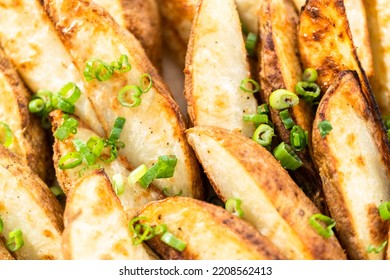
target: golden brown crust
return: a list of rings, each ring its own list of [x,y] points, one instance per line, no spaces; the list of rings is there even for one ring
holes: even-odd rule
[[[186,248],[182,253],[166,245],[157,237],[151,239],[148,243],[155,251],[165,259],[239,259],[246,256],[249,259],[283,259],[285,258],[275,247],[269,240],[257,232],[251,225],[228,212],[222,208],[202,201],[183,197],[172,197],[164,200],[151,203],[147,205],[139,212],[139,216],[146,216],[151,225],[166,224],[169,232],[187,243]],[[228,248],[236,248],[237,251],[228,249],[224,250],[221,246]],[[207,244],[215,244],[215,248],[210,248]]]
[[[14,260],[14,258],[11,254],[7,249],[5,245],[5,241],[4,237],[0,234],[0,260]]]

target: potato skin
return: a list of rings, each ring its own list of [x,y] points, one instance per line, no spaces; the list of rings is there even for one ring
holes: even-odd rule
[[[148,221],[147,223],[153,226],[160,224],[166,224],[170,233],[187,243],[186,249],[182,252],[176,250],[162,242],[159,237],[155,237],[148,241],[149,246],[165,259],[202,259],[206,260],[215,259],[283,259],[285,258],[268,239],[257,232],[251,225],[220,207],[196,199],[185,197],[170,197],[163,200],[150,203],[141,209],[138,216],[147,217]]]
[[[390,188],[389,181],[390,175],[389,146],[385,143],[378,145],[376,136],[383,133],[381,125],[376,122],[374,112],[361,89],[358,76],[355,72],[342,70],[324,96],[319,105],[313,127],[314,158],[319,168],[330,213],[336,222],[336,229],[340,241],[348,253],[349,258],[360,259],[383,258],[383,252],[379,254],[368,254],[367,249],[370,244],[380,245],[385,239],[388,229],[388,224],[383,222],[379,216],[377,208],[381,202],[390,200]],[[318,128],[319,123],[327,119],[333,124],[333,128],[328,136],[322,137]],[[359,182],[363,185],[354,184],[353,178],[358,174],[365,174],[367,182]],[[375,153],[375,161],[363,155]],[[332,131],[343,131],[343,135],[331,135]],[[364,133],[370,135],[372,139],[359,137]],[[346,118],[351,118],[351,122],[345,122]],[[360,144],[355,144],[355,141],[364,141]],[[369,177],[373,180],[370,187]],[[337,138],[342,140],[337,140],[338,145],[334,144]],[[365,196],[360,197],[363,191]],[[359,121],[359,125],[354,125]],[[360,123],[364,121],[364,126]],[[363,188],[368,185],[368,189]]]
[[[30,92],[27,90],[19,76],[0,47],[0,88],[3,92],[4,98],[3,102],[0,106],[0,113],[2,117],[1,121],[6,122],[10,127],[14,138],[13,143],[10,147],[11,151],[19,155],[30,168],[40,176],[43,181],[49,183],[53,180],[54,172],[51,159],[51,151],[47,136],[40,123],[40,120],[29,112],[28,105],[30,98]]]

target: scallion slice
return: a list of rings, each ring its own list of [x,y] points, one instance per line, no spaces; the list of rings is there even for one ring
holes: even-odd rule
[[[225,209],[231,213],[241,218],[243,217],[244,213],[242,209],[241,208],[241,200],[237,198],[230,198],[226,201],[225,205]]]
[[[51,101],[52,99],[52,106],[55,108],[59,109],[64,112],[66,113],[73,114],[75,110],[75,108],[74,104],[71,103],[62,98],[61,96],[57,95],[53,95]]]
[[[308,132],[303,130],[300,126],[295,125],[291,130],[290,135],[290,143],[293,149],[297,151],[301,151],[307,146],[308,142]]]
[[[169,246],[181,252],[184,251],[187,245],[185,242],[179,239],[169,232],[165,232],[161,237],[161,240]]]
[[[312,215],[309,219],[309,223],[322,237],[327,238],[331,237],[334,234],[332,229],[336,224],[336,222],[331,218],[325,215],[319,213]],[[326,227],[323,226],[320,222],[324,223]]]
[[[58,186],[52,186],[51,188],[50,186],[50,191],[52,192],[54,196],[58,197],[59,196],[64,195],[64,193],[60,187]]]
[[[331,123],[327,120],[323,120],[325,121],[321,121],[318,125],[318,128],[320,132],[321,137],[323,138],[327,136],[333,128]]]
[[[104,147],[104,141],[101,137],[97,136],[91,136],[88,140],[86,144],[89,149],[94,156],[98,157],[102,154]]]
[[[62,170],[71,169],[76,167],[82,164],[83,157],[82,156],[79,152],[69,152],[69,153],[61,157],[58,163],[59,168]]]
[[[242,80],[240,85],[240,89],[245,92],[254,93],[258,92],[260,90],[260,86],[255,80],[248,78]]]
[[[305,69],[302,75],[302,80],[305,82],[310,82],[314,83],[316,80],[318,76],[316,69],[312,68],[308,68],[306,69]]]
[[[119,138],[124,126],[126,119],[122,117],[117,117],[115,120],[114,125],[111,131],[109,136],[108,141],[110,144],[115,145]]]
[[[168,197],[177,196],[181,196],[183,192],[182,191],[181,189],[178,193],[174,194],[171,194],[168,187],[166,187],[162,189],[162,192]]]
[[[299,102],[299,97],[294,93],[285,89],[279,89],[272,92],[269,98],[270,106],[275,109],[279,110],[286,109],[293,106],[297,105]]]
[[[18,250],[24,245],[23,234],[21,230],[19,229],[18,229],[11,231],[9,234],[9,238],[6,243],[6,246],[9,251],[14,252]]]
[[[296,170],[298,168],[302,165],[302,161],[300,159],[289,145],[283,142],[282,142],[274,149],[273,153],[274,157],[279,161],[284,168],[292,170]]]
[[[256,34],[251,32],[249,32],[245,41],[245,47],[247,51],[250,56],[254,56],[258,38]]]
[[[143,188],[147,188],[154,179],[163,178],[169,178],[173,176],[177,162],[177,160],[176,156],[172,155],[165,155],[158,158],[158,162],[148,169],[147,171],[138,181]]]
[[[279,112],[279,115],[285,128],[287,129],[291,129],[295,124],[295,123],[291,117],[289,113],[288,109],[286,109]]]
[[[142,93],[145,93],[149,91],[153,85],[153,81],[151,75],[147,73],[145,73],[141,75],[140,80],[140,88]]]
[[[384,116],[382,117],[383,119],[384,124],[386,129],[389,130],[390,128],[390,115],[388,116]]]
[[[58,93],[64,100],[72,104],[75,104],[80,97],[81,96],[81,92],[77,85],[75,83],[71,82],[68,83],[62,87]]]
[[[258,114],[267,114],[271,111],[269,111],[269,107],[267,103],[262,103],[264,104],[259,105],[257,110],[258,112]]]
[[[319,86],[316,83],[312,82],[300,82],[296,84],[295,91],[298,95],[302,96],[303,99],[310,104],[314,102],[314,100],[320,96],[321,90]]]
[[[121,105],[127,107],[135,107],[140,105],[141,103],[141,99],[142,91],[140,87],[135,85],[129,85],[124,87],[119,91],[118,96],[118,100]]]
[[[256,124],[256,125],[263,124],[267,124],[269,121],[268,115],[264,114],[255,114],[253,115],[244,115],[243,117],[243,121],[246,122],[252,122]]]
[[[0,234],[2,233],[4,226],[3,221],[0,216]]]
[[[65,119],[63,123],[60,127],[58,127],[54,133],[54,136],[61,141],[67,138],[72,134],[76,134],[77,133],[78,121],[75,119],[71,117],[70,117],[66,119]]]
[[[269,146],[272,142],[272,137],[274,137],[275,136],[273,128],[267,124],[260,124],[256,129],[252,137],[253,140],[259,144],[264,147]]]
[[[30,112],[36,114],[40,114],[44,109],[46,105],[45,101],[43,99],[39,98],[35,98],[30,101],[28,105],[29,111]]]
[[[77,152],[79,152],[86,161],[89,166],[95,164],[97,158],[96,158],[95,154],[94,156],[86,144],[80,139],[77,138],[73,140],[74,147],[76,148]]]
[[[390,202],[388,201],[389,202],[384,202],[379,205],[378,209],[381,219],[385,221],[390,219]]]
[[[129,175],[127,179],[130,186],[134,186],[138,181],[140,178],[144,176],[148,169],[146,165],[145,164],[141,164],[141,165],[134,169]]]
[[[113,180],[113,185],[115,193],[119,196],[124,192],[124,183],[123,178],[121,174],[117,173],[118,174],[113,175],[112,182]]]
[[[95,79],[99,81],[106,81],[110,79],[114,73],[114,70],[112,66],[105,62],[99,59],[94,59],[94,58],[87,61],[83,73],[85,78],[87,82],[89,82]]]
[[[1,141],[0,141],[3,146],[7,148],[8,147],[13,143],[13,135],[12,131],[9,126],[5,123],[4,122],[0,122],[0,130],[2,138]]]
[[[119,59],[120,60],[111,63],[111,67],[115,70],[119,71],[120,72],[127,72],[131,70],[131,66],[128,60],[128,56],[123,54],[122,54]]]
[[[384,249],[388,242],[386,239],[385,241],[381,243],[378,247],[376,247],[371,244],[369,245],[367,249],[367,253],[373,253],[371,252],[378,254]]]

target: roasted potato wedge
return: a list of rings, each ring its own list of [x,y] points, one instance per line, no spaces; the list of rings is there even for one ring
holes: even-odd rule
[[[257,108],[257,100],[253,93],[246,92],[240,89],[241,81],[250,77],[250,68],[248,63],[239,19],[234,0],[212,0],[206,1],[200,0],[198,9],[193,24],[186,58],[185,75],[185,94],[188,105],[188,112],[193,125],[205,125],[218,126],[240,132],[251,138],[256,126],[251,122],[244,122],[243,115],[256,114]],[[248,84],[249,88],[253,84]]]
[[[389,19],[390,15],[389,1],[383,0],[370,1],[364,0],[364,2],[367,12],[368,25],[371,45],[373,56],[374,75],[370,79],[372,87],[381,111],[383,115],[390,115],[390,46],[389,33],[390,23]]]
[[[0,102],[0,121],[9,126],[12,133],[12,142],[8,147],[11,151],[20,156],[23,161],[47,183],[53,180],[54,170],[52,166],[50,145],[47,140],[46,135],[40,124],[39,119],[29,113],[28,106],[30,94],[25,87],[19,76],[0,47],[0,90],[2,94],[3,102]]]
[[[260,12],[261,6],[264,1],[262,0],[235,0],[235,1],[240,18],[242,25],[246,28],[248,32],[251,32],[255,34],[258,34],[258,29],[259,31],[258,24],[258,13]]]
[[[174,155],[178,158],[173,178],[155,180],[155,185],[161,189],[167,186],[172,187],[172,193],[181,193],[186,196],[202,197],[202,190],[199,168],[195,157],[185,138],[184,132],[186,125],[183,116],[165,84],[146,56],[142,47],[133,35],[120,27],[102,8],[93,3],[73,0],[69,1],[58,0],[54,1],[45,1],[45,6],[56,26],[66,46],[72,55],[79,72],[84,70],[87,61],[92,58],[98,58],[108,62],[117,61],[123,55],[127,55],[132,70],[128,72],[115,74],[110,80],[103,82],[93,80],[87,84],[89,91],[94,93],[89,96],[107,133],[110,133],[116,118],[120,116],[127,120],[122,131],[120,139],[126,146],[118,151],[127,158],[132,166],[138,166],[142,164],[150,166],[162,155]],[[139,85],[141,76],[145,73],[150,74],[152,86],[142,97],[140,106],[131,108],[122,106],[118,99],[118,94],[125,85]]]
[[[168,232],[186,243],[186,248],[181,252],[169,246],[163,242],[159,236],[153,238],[147,241],[151,248],[165,259],[195,259],[212,260],[233,259],[237,260],[270,259],[284,259],[285,257],[278,250],[268,239],[257,232],[251,225],[220,207],[202,201],[187,197],[172,197],[167,199],[149,203],[139,211],[139,217],[145,217],[145,223],[151,225],[152,227],[163,224],[167,226]]]
[[[33,92],[44,89],[56,92],[62,88],[67,82],[73,82],[77,84],[82,93],[79,99],[75,105],[75,114],[77,115],[100,135],[103,136],[104,132],[93,108],[85,93],[82,77],[74,65],[71,57],[58,36],[53,25],[47,16],[39,0],[24,0],[18,1],[0,0],[0,43],[4,51],[18,71],[28,88]]]
[[[373,115],[371,105],[366,99],[360,85],[358,76],[355,72],[347,71],[341,71],[322,99],[319,105],[313,127],[313,146],[314,158],[319,168],[324,187],[328,207],[332,216],[335,221],[339,239],[351,259],[383,259],[383,251],[377,254],[366,252],[370,245],[377,247],[386,240],[388,231],[388,224],[384,223],[379,216],[378,205],[385,201],[390,201],[390,150],[388,144],[378,145],[375,135],[381,134],[382,128]],[[320,125],[325,120],[329,122],[333,128],[326,137],[320,130]]]
[[[319,235],[309,224],[309,218],[319,211],[315,206],[289,176],[287,172],[273,156],[262,146],[242,135],[221,128],[211,127],[195,127],[187,130],[187,137],[190,144],[194,149],[215,191],[224,203],[230,198],[237,198],[242,201],[241,206],[244,213],[243,218],[255,226],[259,232],[268,237],[283,254],[289,259],[346,259],[342,249],[335,236],[326,239]]]
[[[97,4],[103,7],[111,14],[118,24],[127,28],[139,40],[151,62],[159,69],[161,67],[162,51],[162,40],[161,23],[159,9],[156,0],[92,0]]]
[[[269,104],[269,98],[272,92],[278,89],[285,89],[294,92],[296,84],[301,81],[302,71],[300,62],[298,56],[298,48],[297,27],[299,18],[294,6],[290,1],[284,0],[264,0],[259,15],[260,48],[258,48],[259,70],[260,68],[259,78],[262,89],[260,95],[263,102]],[[309,146],[305,146],[307,147],[296,153],[303,163],[300,168],[290,173],[308,196],[322,212],[326,212],[326,207],[320,179],[318,172],[311,158]],[[313,114],[311,106],[301,99],[297,105],[288,109],[290,117],[293,119],[294,123],[310,134],[313,118]],[[276,133],[281,141],[290,144],[290,129],[286,128],[280,115],[280,110],[276,110],[270,106],[270,114]]]
[[[14,258],[10,253],[6,247],[4,238],[0,233],[0,260],[14,260]]]
[[[21,229],[24,243],[24,245],[14,253],[16,259],[61,259],[61,235],[63,228],[62,209],[58,201],[44,183],[22,160],[0,144],[0,216],[4,224],[3,235],[7,238],[9,233],[14,230]]]
[[[78,123],[77,133],[62,141],[54,137],[54,143],[53,147],[54,153],[53,158],[58,182],[66,195],[72,191],[75,182],[97,168],[103,169],[108,178],[113,182],[113,178],[116,174],[120,174],[122,177],[124,185],[124,191],[119,197],[123,207],[129,218],[131,218],[135,216],[138,209],[145,204],[150,201],[161,199],[165,197],[156,187],[152,186],[146,189],[143,188],[138,184],[131,186],[127,179],[132,169],[127,160],[123,157],[119,155],[117,159],[109,163],[99,160],[97,162],[95,168],[89,168],[85,162],[80,166],[70,169],[59,169],[59,159],[68,153],[76,150],[73,144],[73,139],[79,139],[86,143],[93,136],[98,136],[80,120],[78,120],[79,124]],[[64,120],[64,114],[60,111],[56,110],[51,113],[51,117],[53,133],[60,127]]]
[[[103,259],[120,260],[124,259],[143,260],[155,259],[149,255],[143,246],[133,246],[128,226],[128,220],[120,202],[114,191],[109,179],[105,174],[103,170],[95,170],[95,171],[75,182],[73,187],[68,197],[64,215],[65,228],[62,236],[63,240],[62,244],[63,254],[65,259]]]

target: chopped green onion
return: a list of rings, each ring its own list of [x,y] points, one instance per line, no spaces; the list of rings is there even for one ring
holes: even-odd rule
[[[14,252],[20,249],[24,244],[23,235],[21,230],[19,229],[12,231],[9,234],[9,238],[6,243],[6,246],[9,251]]]
[[[371,244],[369,245],[367,249],[367,253],[371,253],[373,252],[377,254],[378,254],[384,249],[388,242],[387,241],[387,240],[383,242],[377,247],[375,247]]]
[[[295,125],[291,130],[290,137],[290,143],[293,149],[297,151],[301,151],[307,146],[308,142],[308,132],[303,130],[300,126]]]
[[[79,177],[82,177],[85,173],[87,171],[91,171],[99,169],[100,169],[103,167],[99,164],[93,164],[95,165],[88,166],[88,165],[84,167],[81,169],[80,169],[79,173]]]
[[[113,185],[115,192],[118,196],[122,194],[124,191],[124,184],[123,180],[122,175],[118,173],[118,174],[113,175]]]
[[[269,146],[272,142],[272,137],[275,136],[273,128],[267,124],[262,124],[258,126],[254,133],[252,137],[253,140],[259,144],[265,147],[265,146]]]
[[[185,250],[186,246],[186,243],[176,237],[172,234],[168,232],[165,232],[161,237],[161,241],[162,241],[171,247],[181,252]]]
[[[295,123],[291,117],[290,116],[288,109],[286,109],[282,111],[281,110],[279,114],[285,128],[287,129],[291,129],[295,124]]]
[[[267,103],[264,103],[258,106],[258,114],[267,114],[271,111],[269,111],[269,107]]]
[[[61,141],[67,138],[72,134],[76,134],[77,132],[78,122],[76,119],[69,117],[71,118],[67,118],[60,127],[58,127],[54,134],[55,137]]]
[[[245,43],[245,47],[249,55],[251,56],[255,55],[255,50],[257,43],[258,38],[256,34],[251,32],[249,32],[246,39]]]
[[[244,213],[242,209],[241,208],[241,200],[236,198],[230,198],[226,201],[225,205],[225,209],[231,213],[241,218],[243,217]]]
[[[256,124],[256,125],[261,124],[267,124],[269,121],[268,115],[264,114],[256,114],[254,115],[244,115],[243,117],[243,121],[246,122],[252,122]]]
[[[316,80],[318,76],[316,69],[312,68],[308,68],[306,69],[305,69],[302,75],[302,80],[305,82],[309,82],[314,83]]]
[[[102,154],[104,147],[104,141],[101,137],[97,136],[91,136],[88,140],[86,144],[89,149],[94,156],[98,157]]]
[[[82,155],[78,152],[71,152],[61,157],[58,163],[60,169],[62,170],[71,169],[81,165],[83,159]]]
[[[144,176],[148,169],[146,165],[145,164],[141,164],[141,165],[134,169],[129,175],[127,179],[130,186],[134,186],[138,181],[140,178]]]
[[[289,145],[283,142],[281,142],[274,150],[273,152],[274,156],[281,164],[284,168],[292,170],[296,170],[298,168],[302,165],[302,161],[300,159]]]
[[[141,75],[140,80],[140,88],[142,93],[145,93],[149,91],[153,85],[153,83],[151,75],[147,73],[145,73]],[[145,81],[148,81],[146,85],[146,88],[145,85]]]
[[[390,202],[388,201],[389,202],[384,202],[381,204],[380,204],[378,208],[380,216],[382,220],[389,220],[390,218]]]
[[[333,129],[332,124],[327,120],[325,120],[323,121],[318,124],[318,128],[320,132],[321,137],[323,138],[328,135],[331,130]]]
[[[240,89],[245,92],[254,93],[258,92],[260,90],[260,86],[255,80],[248,78],[242,80],[240,85]],[[248,85],[249,83],[249,87]]]
[[[329,217],[319,213],[312,215],[309,219],[309,223],[319,234],[325,238],[329,238],[330,237],[334,234],[332,228],[337,224],[334,220]],[[324,226],[318,221],[324,222],[326,226],[324,229]]]
[[[0,235],[2,233],[4,226],[3,222],[0,216]]]
[[[293,106],[299,103],[299,97],[294,93],[285,89],[279,89],[272,92],[269,98],[270,106],[275,109],[280,110],[288,108]]]
[[[172,195],[171,193],[170,195],[169,189],[170,188],[166,187],[162,189],[162,191],[167,197],[176,196],[181,196],[183,192],[182,191],[181,189],[178,193]]]
[[[74,145],[77,151],[78,152],[79,152],[86,161],[88,165],[93,165],[96,161],[96,157],[92,153],[88,147],[82,140],[78,139],[74,139],[73,142]]]
[[[66,113],[73,114],[75,110],[75,108],[74,104],[71,103],[62,98],[61,96],[57,95],[53,95],[51,101],[52,99],[52,106],[55,108],[57,108]]]
[[[110,135],[108,139],[108,142],[113,145],[119,140],[120,134],[122,132],[126,119],[122,117],[117,117],[115,120],[113,129],[111,131]]]
[[[319,86],[315,83],[311,82],[300,82],[295,86],[295,90],[298,95],[302,96],[302,97],[305,101],[309,103],[313,103],[313,102],[316,98],[320,96],[321,90]]]
[[[57,197],[63,195],[64,195],[64,193],[60,187],[58,186],[53,186],[49,188],[51,189],[50,190],[53,194],[54,195]]]
[[[390,116],[383,116],[383,120],[385,127],[387,130],[390,129]]]
[[[129,62],[128,61],[128,56],[123,54],[120,57],[119,61],[117,63],[116,61],[111,63],[111,67],[115,70],[119,71],[120,72],[127,72],[131,70],[131,66]]]
[[[150,239],[156,236],[164,233],[167,231],[167,227],[165,224],[159,225],[155,227],[151,227],[150,225],[143,223],[139,223],[137,222],[144,221],[148,222],[147,218],[143,216],[139,216],[132,219],[129,223],[129,230],[134,234],[132,238],[133,242],[133,245],[138,245],[142,243],[142,242]]]
[[[91,59],[86,62],[86,65],[83,73],[87,82],[89,82],[96,78],[99,81],[106,81],[110,79],[114,73],[114,70],[110,65],[99,59]]]
[[[79,99],[81,95],[81,91],[80,90],[76,84],[72,82],[70,82],[68,83],[62,87],[58,93],[64,100],[72,104],[75,104],[78,99]]]
[[[167,232],[168,229],[166,224],[161,224],[157,226],[154,229],[155,236],[156,235],[165,234],[163,233]]]
[[[13,136],[12,132],[10,128],[6,123],[2,122],[0,122],[0,128],[2,127],[4,129],[4,133],[2,130],[2,137],[1,141],[0,141],[3,146],[7,148],[8,147],[12,144],[13,140]]]
[[[118,156],[118,149],[116,145],[106,142],[104,147],[109,149],[109,153],[105,153],[104,149],[103,151],[99,158],[104,162],[107,163],[109,163],[115,160]]]
[[[143,188],[147,188],[154,179],[163,178],[169,178],[173,176],[177,162],[177,160],[176,156],[172,155],[163,155],[165,156],[160,156],[157,163],[155,164],[150,168],[148,170],[138,181]]]
[[[140,105],[141,104],[141,100],[140,96],[142,95],[142,91],[141,88],[135,85],[129,85],[124,87],[119,91],[118,96],[118,100],[120,104],[126,107],[135,107]]]
[[[36,114],[37,114],[41,113],[44,109],[46,105],[45,101],[43,100],[44,99],[38,98],[30,101],[28,105],[29,111],[30,112]]]

